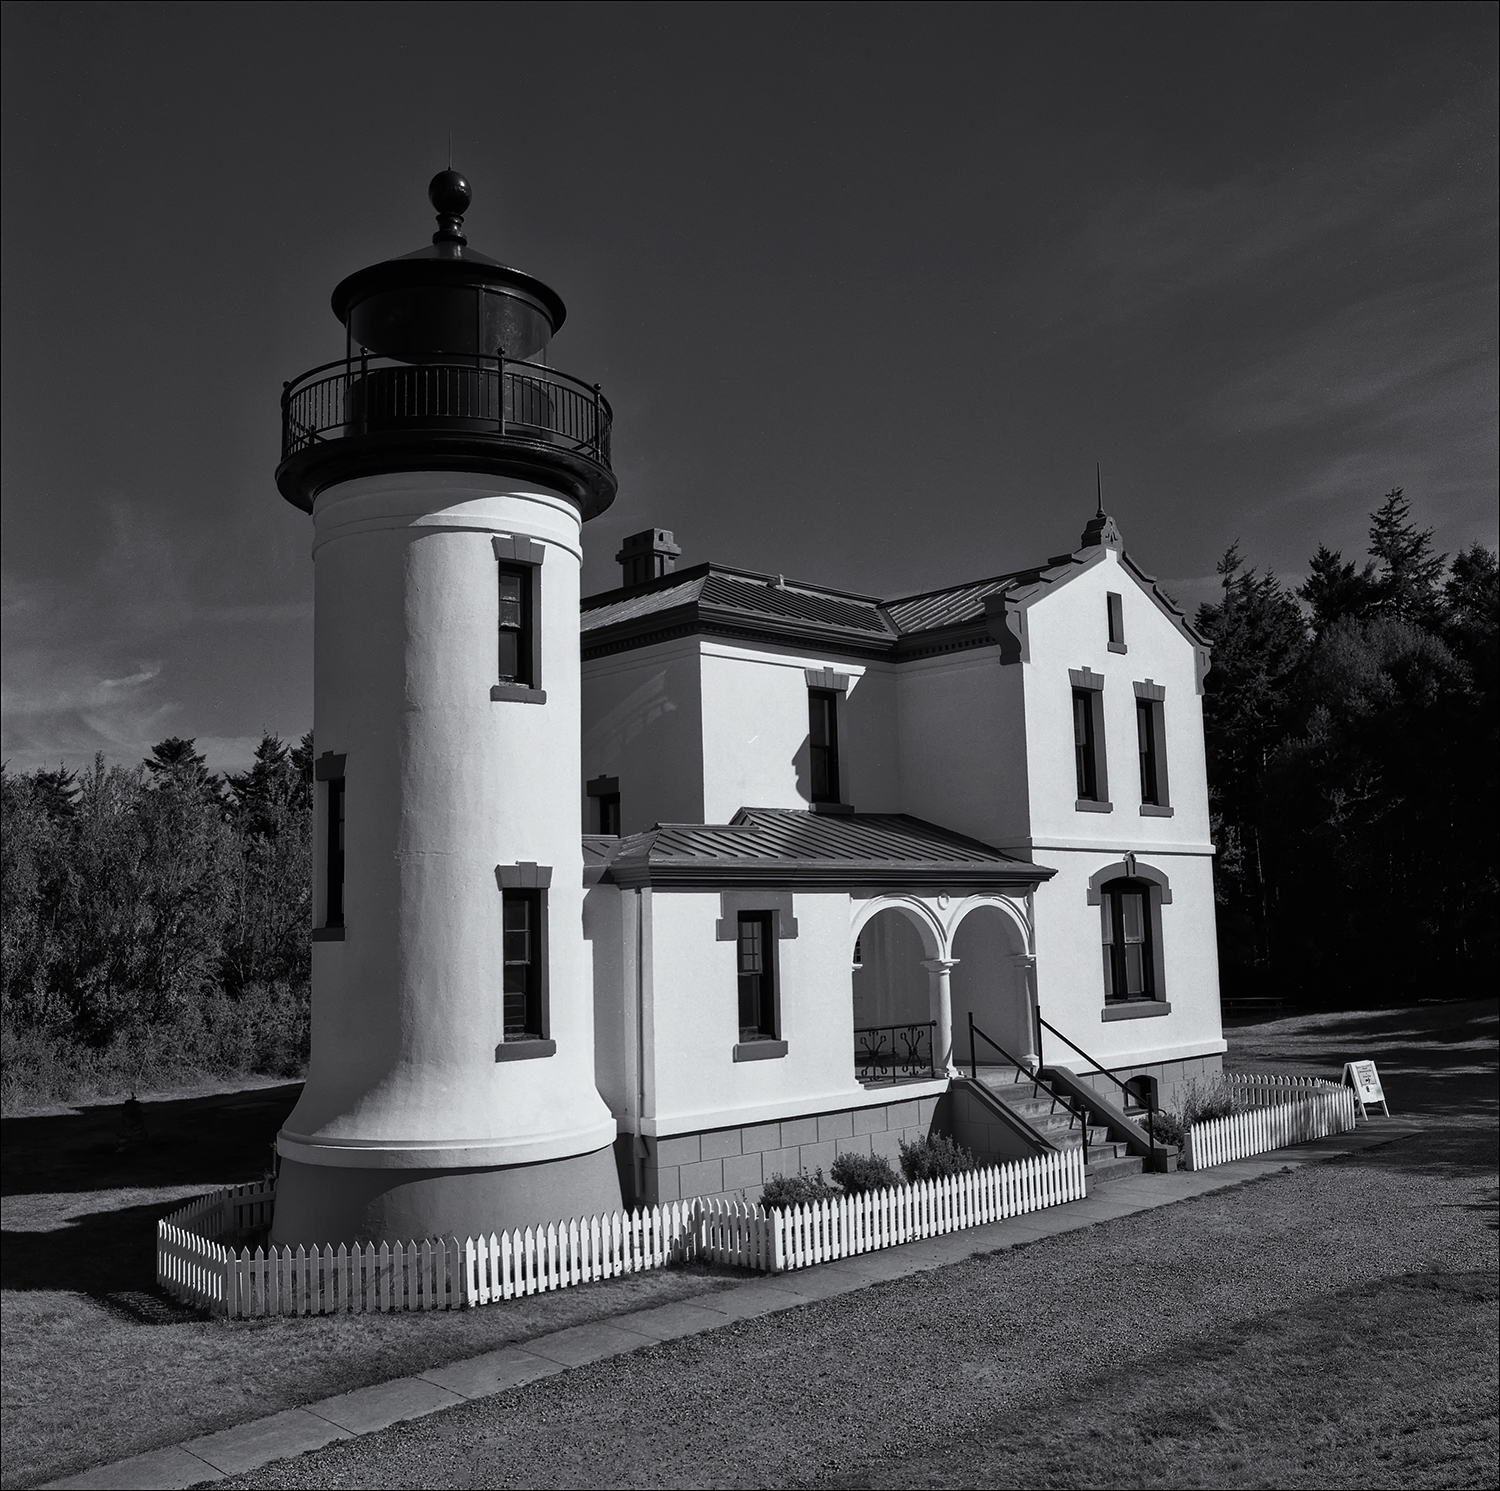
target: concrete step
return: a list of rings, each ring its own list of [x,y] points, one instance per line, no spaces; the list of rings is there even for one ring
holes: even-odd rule
[[[1095,1158],[1091,1150],[1091,1157],[1086,1166],[1085,1173],[1088,1180],[1093,1182],[1120,1179],[1130,1175],[1142,1173],[1145,1163],[1143,1157],[1126,1155]],[[1123,1146],[1110,1146],[1115,1149]]]

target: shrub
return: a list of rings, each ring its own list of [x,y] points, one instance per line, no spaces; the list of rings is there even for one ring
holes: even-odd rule
[[[1185,1130],[1194,1124],[1228,1116],[1241,1110],[1245,1105],[1228,1084],[1220,1078],[1205,1082],[1189,1081],[1183,1089],[1180,1106],[1180,1120]]]
[[[838,1187],[826,1180],[821,1167],[811,1177],[804,1171],[794,1176],[775,1174],[764,1185],[761,1198],[761,1205],[769,1210],[809,1204],[838,1196],[840,1192]]]
[[[830,1169],[831,1180],[848,1193],[857,1194],[889,1188],[900,1184],[901,1179],[887,1158],[872,1154],[845,1153],[836,1159]]]
[[[902,1141],[900,1147],[900,1162],[902,1171],[907,1181],[912,1183],[959,1174],[976,1169],[979,1163],[975,1156],[946,1135],[936,1133],[911,1143]]]
[[[1170,1144],[1181,1150],[1185,1150],[1187,1141],[1187,1130],[1180,1116],[1170,1112],[1158,1111],[1147,1123],[1152,1135],[1159,1143]]]

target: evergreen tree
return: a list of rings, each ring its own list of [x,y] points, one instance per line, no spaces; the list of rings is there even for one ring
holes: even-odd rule
[[[1371,614],[1379,603],[1381,592],[1374,562],[1370,560],[1358,570],[1354,561],[1343,562],[1341,552],[1320,544],[1310,564],[1308,577],[1296,592],[1310,608],[1315,632],[1320,635],[1335,623],[1347,617],[1359,618]]]
[[[1428,627],[1436,621],[1439,608],[1439,586],[1448,556],[1432,554],[1432,529],[1418,529],[1410,515],[1410,504],[1399,487],[1387,492],[1381,505],[1371,516],[1369,553],[1379,566],[1379,596],[1376,609],[1380,615]]]

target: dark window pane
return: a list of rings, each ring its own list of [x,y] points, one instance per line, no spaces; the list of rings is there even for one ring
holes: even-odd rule
[[[774,1036],[774,994],[771,961],[773,931],[770,913],[743,913],[738,917],[737,937],[738,996],[740,1039],[745,1040]]]
[[[602,834],[618,836],[620,832],[620,798],[618,794],[601,795],[597,800],[599,824],[598,832]]]
[[[809,795],[812,802],[835,802],[839,800],[839,792],[836,696],[831,690],[809,690],[809,737],[810,771]]]
[[[345,832],[345,783],[343,779],[335,779],[328,782],[328,803],[325,924],[330,927],[344,926]]]
[[[1073,697],[1076,787],[1078,799],[1088,801],[1097,800],[1097,779],[1094,730],[1093,701],[1089,690],[1074,690]]]
[[[502,988],[505,1035],[506,1040],[543,1036],[542,1019],[541,937],[534,935],[540,931],[540,901],[538,891],[507,891],[502,894]]]
[[[1119,644],[1124,643],[1123,624],[1122,597],[1115,593],[1108,593],[1107,598],[1108,624],[1108,641]]]
[[[1144,804],[1159,805],[1156,729],[1155,711],[1152,702],[1138,699],[1136,710],[1141,787],[1141,799]]]
[[[531,586],[527,572],[502,569],[499,573],[498,675],[501,681],[534,684],[531,674]]]

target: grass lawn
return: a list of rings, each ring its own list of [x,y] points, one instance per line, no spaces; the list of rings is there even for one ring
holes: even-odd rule
[[[978,1431],[935,1453],[918,1449],[880,1465],[807,1483],[839,1487],[963,1487],[976,1485],[1086,1488],[1137,1487],[1489,1487],[1496,1477],[1497,1276],[1483,1273],[1407,1275],[1331,1296],[1316,1306],[1264,1316],[1197,1345],[1141,1360],[1123,1372],[1096,1379],[1043,1416],[1033,1412],[988,1419]]]
[[[1115,1371],[1057,1385],[1065,1413],[998,1415],[980,1399],[938,1421],[978,1429],[995,1460],[989,1484],[1319,1485],[1347,1479],[1367,1485],[1470,1485],[1474,1465],[1494,1464],[1494,1259],[1449,1252],[1423,1254],[1418,1215],[1474,1208],[1474,1140],[1493,1171],[1495,1008],[1494,1001],[1363,1015],[1312,1016],[1229,1032],[1236,1068],[1337,1071],[1346,1054],[1378,1059],[1394,1113],[1427,1113],[1435,1141],[1425,1161],[1419,1139],[1387,1190],[1372,1191],[1371,1239],[1399,1223],[1402,1247],[1375,1253],[1345,1215],[1323,1230],[1350,1254],[1343,1284],[1312,1291],[1302,1309],[1241,1311],[1230,1331],[1206,1324],[1159,1352],[1122,1338]],[[424,1369],[570,1325],[723,1287],[727,1274],[700,1268],[652,1274],[467,1313],[234,1322],[198,1318],[151,1291],[154,1221],[188,1195],[261,1173],[295,1085],[147,1103],[147,1140],[122,1144],[118,1107],[102,1106],[4,1121],[1,1486],[27,1485],[347,1389]],[[921,1449],[825,1466],[824,1484],[974,1484],[975,1450],[944,1432]],[[1178,1209],[1228,1253],[1245,1246],[1246,1212],[1202,1201]],[[1168,1301],[1191,1300],[1199,1287],[1228,1288],[1213,1242],[1177,1268]],[[1054,1308],[1081,1319],[1106,1283],[1097,1261],[1068,1272]],[[670,1349],[736,1352],[755,1334],[739,1327]],[[1302,1240],[1272,1229],[1261,1245],[1296,1275]],[[899,1317],[870,1328],[909,1351],[919,1339]],[[589,1368],[526,1390],[540,1401],[602,1370]],[[1105,1259],[1134,1220],[1087,1233]],[[802,1310],[755,1327],[795,1334],[814,1318]],[[759,1484],[813,1483],[789,1462]],[[655,1371],[656,1347],[618,1372]],[[862,1290],[867,1311],[900,1291]],[[698,1465],[666,1484],[702,1484]],[[1140,1259],[1122,1261],[1122,1281],[1137,1277]],[[800,1397],[767,1412],[788,1415],[801,1411]],[[618,1484],[653,1484],[622,1468]],[[643,1383],[628,1388],[638,1414]]]

